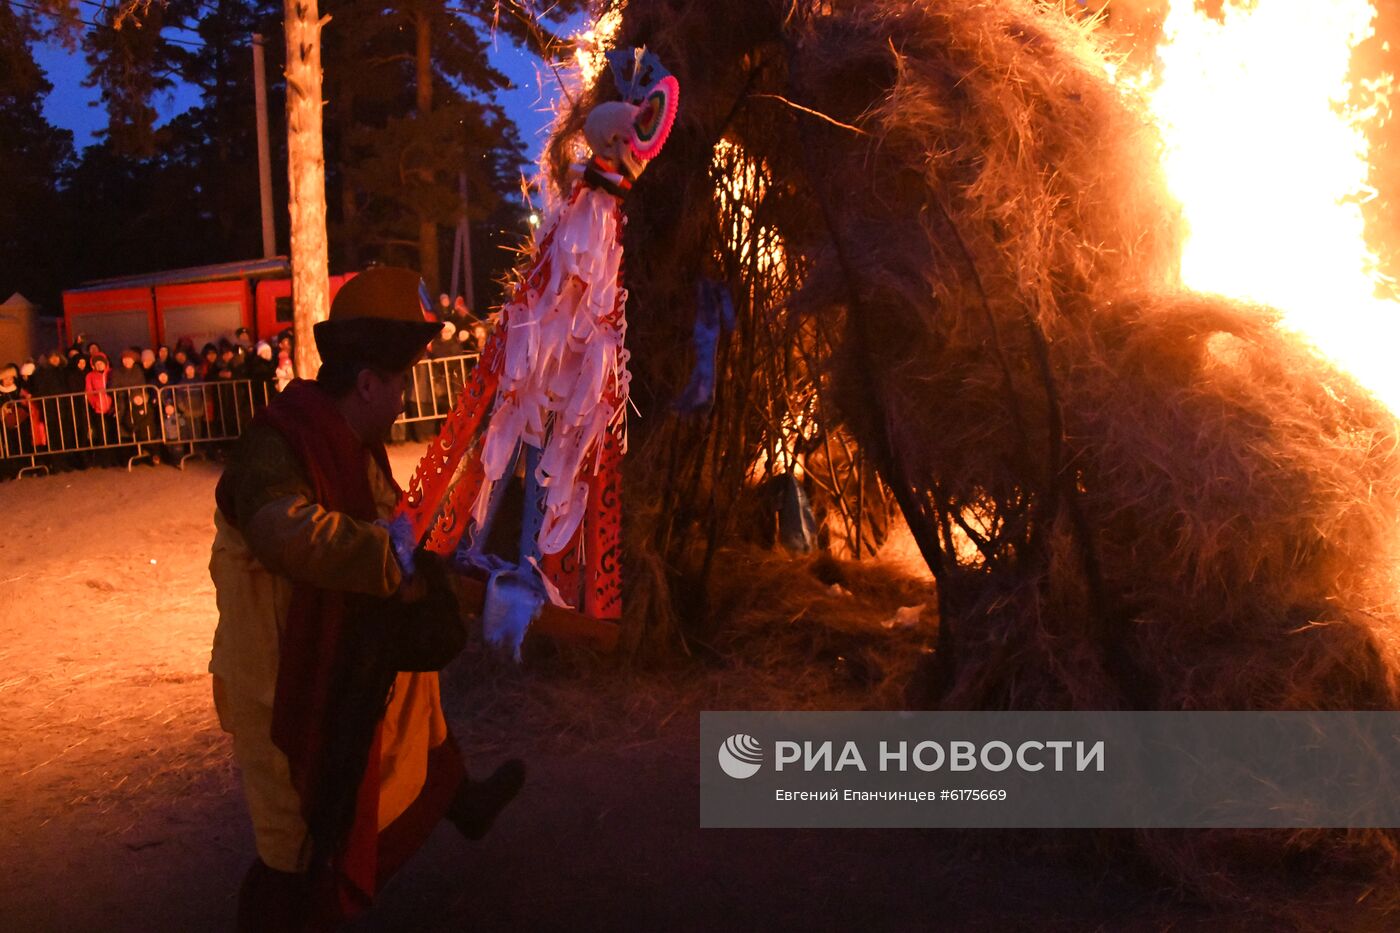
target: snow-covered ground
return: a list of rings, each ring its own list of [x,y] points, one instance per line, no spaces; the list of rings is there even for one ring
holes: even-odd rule
[[[167,465],[80,471],[0,483],[0,813],[0,929],[192,929],[184,919],[228,916],[235,881],[252,852],[228,744],[213,715],[207,667],[217,613],[207,567],[213,532],[213,492],[221,466],[198,459],[181,471]],[[188,880],[126,915],[112,913],[113,904],[138,904],[142,876],[173,872]],[[408,445],[392,448],[396,474],[406,480],[422,448]],[[223,875],[223,884],[199,885],[199,879]]]
[[[497,672],[463,660],[444,673],[444,702],[471,769],[479,775],[507,755],[523,755],[531,771],[525,790],[483,842],[469,844],[444,824],[385,892],[373,914],[354,929],[430,930],[1021,929],[1273,929],[1278,918],[1237,911],[1225,917],[1179,904],[1122,874],[1066,857],[1064,841],[1008,832],[981,836],[913,831],[700,831],[698,824],[698,711],[746,706],[755,669],[729,671],[705,665],[651,672],[604,665],[543,678],[531,670]],[[237,888],[254,849],[227,741],[214,720],[206,665],[217,614],[207,568],[217,464],[194,462],[183,473],[170,467],[98,470],[0,483],[0,931],[199,931],[232,929]],[[1354,917],[1353,899],[1308,905],[1318,928],[1372,926],[1376,916]],[[408,445],[391,449],[396,475],[405,482],[422,448]],[[859,695],[831,695],[831,704],[860,704]]]

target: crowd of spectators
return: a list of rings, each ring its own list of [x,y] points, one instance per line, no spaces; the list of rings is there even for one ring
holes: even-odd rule
[[[190,339],[153,348],[126,347],[111,355],[97,342],[80,333],[66,350],[53,349],[36,360],[0,365],[0,479],[15,477],[38,453],[51,471],[113,465],[142,456],[154,464],[180,461],[197,441],[235,436],[255,410],[294,379],[292,330],[288,329],[271,341],[253,342],[245,327],[225,338],[196,347]],[[444,294],[436,311],[443,329],[428,351],[435,358],[475,354],[483,347],[495,321],[473,317],[459,298],[455,304]],[[410,416],[417,412],[417,402],[410,400]]]
[[[52,470],[114,464],[140,455],[155,464],[183,457],[198,439],[222,436],[231,428],[224,420],[242,415],[232,389],[235,380],[249,381],[249,396],[263,399],[292,379],[291,333],[285,331],[275,342],[252,343],[246,329],[197,349],[191,340],[154,348],[127,347],[110,354],[97,342],[80,333],[66,350],[54,349],[36,359],[0,367],[0,428],[4,428],[0,477],[14,476],[35,454],[47,454],[44,464]],[[241,406],[251,416],[252,404]]]
[[[469,310],[463,298],[458,296],[454,302],[447,294],[441,294],[435,311],[438,320],[442,325],[442,330],[438,338],[434,340],[429,349],[429,355],[436,357],[478,353],[483,349],[498,320],[498,311],[487,317],[478,317]]]

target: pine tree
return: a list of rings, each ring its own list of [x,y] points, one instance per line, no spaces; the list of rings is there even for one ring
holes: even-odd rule
[[[57,309],[57,280],[62,274],[62,239],[67,226],[63,221],[59,185],[73,158],[72,132],[52,127],[43,116],[42,104],[52,87],[33,58],[30,45],[41,37],[37,24],[7,4],[0,5],[0,167],[0,272],[0,288],[17,290],[52,310]]]
[[[256,32],[276,37],[281,29],[281,4],[262,0],[216,0],[205,5],[193,27],[202,47],[176,46],[173,58],[183,80],[201,90],[200,103],[168,123],[165,169],[174,185],[198,193],[198,202],[191,220],[210,262],[245,259],[260,255],[260,210],[253,81],[250,36]],[[274,157],[274,190],[281,189],[281,203],[286,203],[285,150],[278,144]],[[281,42],[268,42],[270,78],[281,75]],[[272,81],[268,109],[272,115],[283,113],[282,82]],[[274,132],[273,137],[280,141],[284,135]],[[283,122],[273,116],[274,126]]]
[[[144,14],[124,16],[120,8],[108,8],[98,13],[98,27],[86,32],[84,42],[91,71],[84,85],[99,88],[101,101],[108,113],[108,126],[98,135],[110,142],[115,152],[137,158],[155,158],[164,134],[156,131],[155,124],[158,115],[152,103],[153,96],[172,89],[177,68],[175,48],[161,33],[166,27],[180,24],[183,19],[181,7],[151,4]]]
[[[345,259],[354,262],[372,258],[418,266],[432,291],[441,288],[439,257],[444,233],[456,226],[464,211],[475,225],[498,218],[505,205],[518,205],[514,196],[525,155],[517,132],[493,98],[509,81],[488,63],[487,36],[498,27],[507,39],[526,40],[527,32],[519,19],[501,15],[495,0],[464,0],[456,3],[422,0],[391,7],[363,0],[331,4],[341,28],[328,34],[326,47],[329,107],[327,122],[328,151],[332,153],[333,228]],[[468,184],[467,206],[462,205],[457,178],[465,171]],[[563,16],[582,5],[575,0],[555,8]],[[484,276],[494,271],[488,263],[481,271]]]

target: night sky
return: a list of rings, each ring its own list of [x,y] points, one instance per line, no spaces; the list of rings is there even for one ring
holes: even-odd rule
[[[44,105],[45,115],[54,125],[74,131],[75,146],[80,150],[94,141],[94,134],[106,125],[106,112],[98,105],[99,89],[82,87],[89,69],[81,50],[70,52],[57,43],[35,47],[36,58],[54,86]],[[529,158],[536,159],[543,144],[545,130],[551,118],[546,107],[558,91],[547,70],[543,92],[536,71],[540,60],[502,36],[493,43],[490,63],[510,78],[514,88],[500,95],[500,101],[519,128]],[[171,93],[157,95],[153,102],[163,123],[197,103],[197,90],[180,83]]]

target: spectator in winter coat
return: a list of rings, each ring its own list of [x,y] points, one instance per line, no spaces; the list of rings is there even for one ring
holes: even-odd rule
[[[139,364],[140,351],[130,347],[122,352],[119,366],[110,372],[107,383],[108,387],[113,390],[117,422],[123,435],[127,435],[130,422],[129,408],[132,391],[147,384],[146,373]]]
[[[150,384],[154,382],[154,372],[157,364],[155,351],[148,348],[140,351],[140,366],[143,372],[146,384]]]
[[[278,363],[275,371],[276,389],[279,393],[284,390],[288,384],[295,379],[295,372],[289,349],[278,350]]]
[[[80,393],[85,391],[85,381],[90,368],[90,359],[81,353],[75,354],[70,352],[68,368],[65,374],[67,381],[67,392],[72,393]]]
[[[236,345],[233,349],[233,379],[244,379],[249,378],[248,373],[248,365],[253,357],[251,350],[246,350],[242,347]]]
[[[176,464],[193,451],[193,446],[190,442],[194,435],[191,428],[188,416],[177,406],[174,396],[168,396],[163,405],[162,417],[164,437],[166,441],[163,451],[166,457]]]
[[[119,439],[117,429],[116,408],[112,394],[109,390],[109,371],[106,357],[100,353],[92,359],[92,367],[85,377],[85,389],[88,408],[90,442],[97,447],[115,445]],[[110,464],[111,459],[99,458],[102,462]]]
[[[245,377],[253,382],[253,400],[255,405],[264,404],[271,394],[276,372],[276,364],[274,363],[271,345],[266,342],[258,342],[255,353],[247,359],[244,368]]]
[[[231,382],[239,377],[233,346],[226,341],[222,341],[214,367],[205,377],[206,381],[217,384],[206,390],[206,398],[214,402],[208,421],[211,432],[217,436],[223,436],[236,433],[234,417],[237,400]]]
[[[0,367],[0,393],[4,394],[6,398],[17,395],[20,390],[18,382],[19,376],[19,366],[12,362]]]
[[[91,441],[91,410],[84,395],[86,391],[86,378],[91,371],[90,359],[81,353],[73,354],[70,349],[70,359],[65,375],[67,382],[67,391],[75,425],[75,442],[78,447],[86,447]],[[82,454],[82,466],[88,465],[88,454]]]
[[[129,398],[129,420],[126,431],[137,443],[137,455],[150,455],[154,464],[160,464],[160,425],[152,392],[148,389],[132,392]]]
[[[161,424],[155,411],[155,403],[151,397],[151,389],[141,389],[127,397],[127,414],[126,433],[136,444],[136,455],[150,455],[151,461],[160,464],[160,445],[153,443],[161,439]]]
[[[68,392],[67,368],[62,354],[56,349],[50,351],[42,360],[31,381],[31,391],[38,401],[38,407],[46,429],[49,451],[56,452],[73,449],[76,445],[76,433],[74,413],[72,409],[73,399],[59,398]],[[71,465],[58,461],[55,466],[66,467]]]
[[[145,384],[145,373],[140,364],[141,352],[135,348],[127,348],[121,352],[118,364],[109,370],[109,383],[112,388],[127,387],[133,387]]]
[[[183,413],[188,420],[191,436],[195,439],[201,439],[208,436],[207,416],[205,389],[194,362],[187,362],[182,377],[181,385],[175,392],[177,409]]]
[[[207,374],[205,378],[212,379],[230,380],[238,377],[237,369],[238,365],[235,355],[234,347],[225,342],[219,349],[217,358],[211,374]]]
[[[169,370],[158,363],[155,369],[155,378],[152,385],[155,391],[153,397],[157,418],[161,418],[161,409],[165,401],[169,400],[173,401],[175,389],[171,379],[171,374]]]
[[[156,365],[170,370],[172,363],[171,349],[166,345],[159,345],[156,350]]]
[[[107,358],[103,355],[99,354],[91,359],[91,369],[86,373],[85,380],[86,401],[93,412],[98,415],[109,415],[115,410],[112,395],[108,392],[110,375]]]
[[[176,349],[167,367],[172,385],[179,385],[184,381],[186,365],[191,359],[190,355],[182,347]]]
[[[202,361],[199,370],[199,378],[202,380],[215,378],[220,350],[212,343],[206,343],[201,350]]]
[[[0,367],[0,477],[13,478],[26,464],[26,458],[33,453],[29,396],[19,385],[19,369],[13,362]]]
[[[66,366],[63,355],[56,349],[50,351],[43,357],[31,380],[31,391],[37,397],[50,397],[60,395],[67,391]]]
[[[439,333],[435,337],[431,345],[430,354],[435,355],[446,355],[451,350],[457,331],[457,325],[451,320],[442,321]]]

